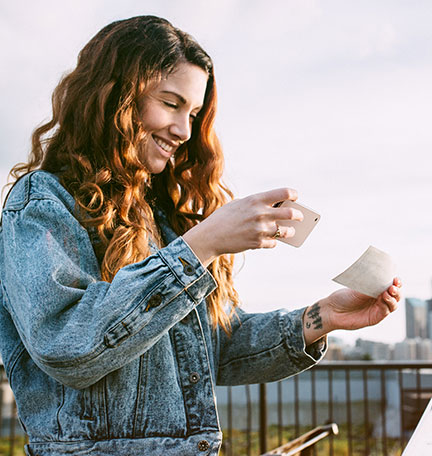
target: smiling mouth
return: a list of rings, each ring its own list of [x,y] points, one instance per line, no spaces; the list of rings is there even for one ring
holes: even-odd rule
[[[158,137],[152,136],[153,139],[158,146],[166,153],[171,155],[175,150],[175,148]]]

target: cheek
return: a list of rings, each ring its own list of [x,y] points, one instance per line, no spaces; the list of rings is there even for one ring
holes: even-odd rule
[[[145,131],[152,131],[160,129],[164,127],[168,123],[167,114],[164,110],[158,107],[151,104],[145,109],[140,118],[143,127]]]

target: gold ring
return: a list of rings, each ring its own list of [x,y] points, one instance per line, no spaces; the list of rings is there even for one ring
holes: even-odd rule
[[[272,237],[275,239],[280,237],[281,235],[280,227],[276,224],[276,228],[277,227],[276,231]]]

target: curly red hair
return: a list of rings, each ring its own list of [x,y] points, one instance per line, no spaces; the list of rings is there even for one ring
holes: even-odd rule
[[[80,53],[76,68],[62,79],[52,95],[52,119],[35,130],[32,136],[32,149],[27,163],[19,163],[10,172],[15,179],[37,168],[59,174],[62,185],[75,197],[79,220],[85,227],[97,230],[101,242],[96,252],[100,260],[102,280],[111,281],[121,267],[145,259],[150,253],[149,243],[150,237],[162,247],[162,240],[155,221],[152,208],[156,206],[163,210],[176,233],[181,235],[232,198],[232,192],[221,182],[224,163],[222,150],[214,130],[217,97],[212,60],[191,36],[176,28],[164,19],[153,16],[140,16],[109,24],[93,37]],[[185,62],[197,65],[208,73],[208,80],[203,107],[194,123],[190,140],[182,145],[161,174],[151,175],[140,160],[137,146],[146,134],[138,119],[138,100],[165,75],[175,70],[177,65]],[[233,255],[222,255],[208,267],[219,286],[207,299],[209,310],[214,324],[229,332],[230,317],[225,310],[227,302],[234,309],[238,304],[238,296],[233,284]]]

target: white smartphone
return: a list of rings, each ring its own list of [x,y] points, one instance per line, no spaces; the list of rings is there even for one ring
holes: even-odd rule
[[[291,207],[300,210],[303,214],[304,218],[303,221],[289,220],[281,220],[276,222],[280,226],[291,226],[295,228],[295,236],[288,238],[278,238],[277,240],[291,245],[295,247],[300,247],[304,242],[316,225],[320,219],[320,215],[313,210],[299,203],[288,200],[276,203],[272,206],[277,207]]]

